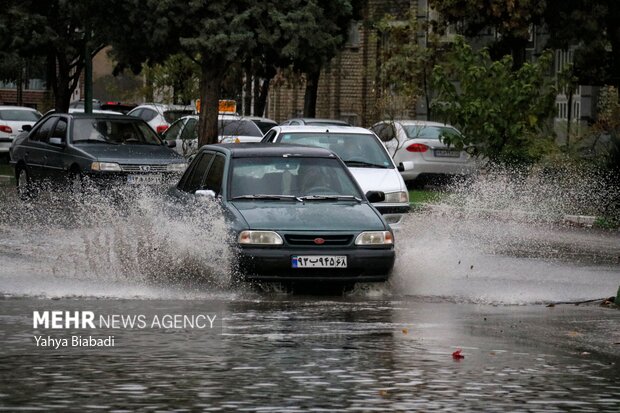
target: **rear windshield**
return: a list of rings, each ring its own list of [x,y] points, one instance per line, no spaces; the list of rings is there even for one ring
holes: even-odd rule
[[[168,110],[164,111],[163,115],[166,121],[170,124],[184,116],[195,114],[193,110],[178,110],[174,109],[176,110]]]
[[[459,134],[457,130],[453,128],[449,127],[436,126],[414,125],[403,125],[406,134],[408,139],[430,139],[439,140],[440,137],[451,136],[458,136]]]
[[[262,137],[263,135],[261,131],[255,123],[249,120],[220,120],[218,123],[219,136],[249,136]]]
[[[316,133],[307,132],[288,132],[282,134],[280,141],[282,143],[321,147],[335,152],[349,166],[354,166],[351,162],[365,162],[380,168],[392,168],[393,164],[389,155],[386,151],[384,146],[371,133],[365,134],[333,133],[320,132]]]
[[[42,116],[38,112],[27,110],[18,110],[4,109],[0,111],[0,119],[8,121],[18,121],[35,122]]]
[[[132,119],[123,120],[117,119],[89,119],[76,119],[73,124],[72,141],[77,144],[82,143],[123,144],[129,145],[136,144],[160,145],[161,141],[155,133],[147,124],[142,121],[136,121]]]

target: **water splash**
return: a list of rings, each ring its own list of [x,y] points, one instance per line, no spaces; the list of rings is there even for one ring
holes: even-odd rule
[[[43,285],[71,295],[71,284],[76,285],[75,294],[96,295],[104,294],[138,296],[144,293],[149,296],[171,291],[177,287],[190,292],[193,288],[224,289],[230,284],[231,251],[227,246],[228,233],[225,222],[217,203],[204,201],[182,206],[166,201],[162,191],[144,188],[140,190],[116,190],[103,193],[92,189],[78,196],[57,192],[45,192],[37,199],[24,204],[8,196],[1,209],[8,212],[0,222],[0,228],[5,235],[1,241],[7,262],[1,270],[4,293],[49,294],[49,290],[37,286]]]
[[[440,300],[512,304],[589,299],[609,296],[620,281],[620,238],[617,233],[606,233],[566,227],[561,225],[564,214],[604,214],[616,193],[609,190],[601,176],[593,171],[567,170],[552,175],[542,170],[522,171],[494,168],[469,180],[451,185],[438,203],[419,213],[410,214],[397,237],[398,259],[392,281],[395,291],[408,295],[424,296]]]

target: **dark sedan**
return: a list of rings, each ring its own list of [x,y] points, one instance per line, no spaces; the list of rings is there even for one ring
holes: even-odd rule
[[[380,214],[369,202],[380,200],[385,195],[380,192],[363,193],[348,169],[334,153],[325,149],[286,145],[252,144],[218,144],[203,147],[192,162],[172,193],[179,200],[210,198],[220,203],[230,223],[238,260],[238,273],[244,280],[275,281],[323,281],[349,283],[360,281],[386,281],[390,275],[395,259],[393,233]]]
[[[38,183],[46,181],[58,186],[70,184],[72,188],[80,187],[85,179],[94,184],[108,187],[114,184],[122,184],[126,185],[163,183],[185,171],[186,160],[169,148],[143,120],[120,115],[53,114],[44,118],[29,131],[16,138],[10,150],[11,162],[14,166],[18,192],[21,198],[28,198],[36,194]]]

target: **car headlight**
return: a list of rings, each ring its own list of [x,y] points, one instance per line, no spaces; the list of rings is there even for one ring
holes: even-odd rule
[[[187,163],[173,163],[167,165],[167,171],[170,172],[184,172],[187,166]]]
[[[118,163],[102,162],[92,162],[91,166],[91,170],[96,171],[102,171],[107,172],[105,171],[114,172],[118,172],[122,170],[119,164]]]
[[[392,233],[389,231],[369,231],[360,233],[357,237],[355,241],[355,245],[390,245],[394,243]]]
[[[391,203],[409,203],[409,196],[408,192],[404,191],[401,191],[397,192],[385,193],[385,200],[382,202]]]
[[[240,233],[238,237],[238,243],[248,245],[282,245],[283,241],[279,234],[273,231],[253,231],[247,230]]]

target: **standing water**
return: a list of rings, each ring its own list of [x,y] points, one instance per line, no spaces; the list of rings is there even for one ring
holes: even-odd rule
[[[435,410],[619,411],[620,407],[620,328],[620,312],[593,305],[544,307],[541,303],[595,299],[614,295],[620,283],[620,237],[618,233],[558,226],[558,217],[585,206],[594,211],[608,198],[603,189],[581,184],[589,178],[576,179],[568,199],[562,183],[532,182],[533,178],[501,173],[455,187],[437,206],[409,215],[397,235],[397,260],[392,280],[385,285],[360,285],[344,296],[309,296],[263,291],[231,283],[230,268],[235,259],[226,247],[227,228],[215,205],[195,204],[182,208],[166,203],[158,192],[118,194],[113,201],[94,192],[76,200],[62,194],[45,194],[31,203],[19,203],[7,188],[0,187],[0,336],[0,410],[83,411],[98,410],[285,411],[396,411]],[[48,309],[134,316],[214,314],[219,318],[218,328],[208,331],[186,326],[56,330],[33,327],[33,312]],[[34,336],[59,337],[69,334],[83,336],[115,336],[114,348],[53,348],[36,346]],[[459,348],[464,359],[451,356]]]

